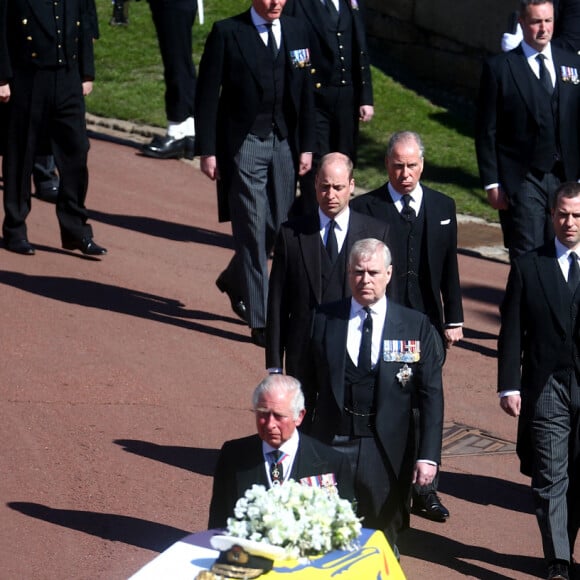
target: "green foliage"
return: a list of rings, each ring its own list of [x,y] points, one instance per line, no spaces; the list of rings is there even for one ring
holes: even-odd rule
[[[375,116],[370,123],[361,124],[360,144],[356,177],[358,187],[369,190],[385,182],[384,152],[388,136],[396,130],[414,130],[422,136],[426,149],[426,160],[423,178],[425,183],[454,197],[459,212],[496,220],[496,212],[489,207],[479,183],[471,123],[402,86],[376,68],[372,68],[375,99]],[[129,27],[109,26],[112,10],[111,0],[97,0],[101,36],[95,45],[97,76],[93,92],[87,99],[87,108],[93,114],[163,127],[165,126],[163,69],[149,7],[146,1],[131,1],[129,7]],[[213,0],[205,3],[205,22],[201,27],[197,19],[194,28],[194,62],[198,64],[202,53],[204,43],[214,21],[239,13],[248,8],[251,3],[234,0]]]

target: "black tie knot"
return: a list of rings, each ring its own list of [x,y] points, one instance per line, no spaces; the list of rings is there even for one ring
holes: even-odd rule
[[[334,263],[338,256],[338,244],[335,231],[336,223],[333,219],[328,224],[326,246],[327,253],[331,262]]]
[[[401,215],[405,220],[409,222],[413,222],[416,218],[416,213],[411,205],[412,198],[410,194],[406,194],[402,195],[403,207],[401,211]]]
[[[573,250],[569,255],[570,264],[568,276],[568,285],[573,294],[575,292],[580,282],[580,267],[578,261],[578,255]]]
[[[551,75],[549,73],[545,63],[546,59],[546,55],[539,53],[536,57],[539,67],[539,79],[542,85],[546,90],[550,94],[552,94],[554,87],[552,81]]]

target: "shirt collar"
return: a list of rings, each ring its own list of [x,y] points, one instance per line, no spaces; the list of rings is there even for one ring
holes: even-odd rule
[[[551,47],[550,42],[544,49],[541,53],[532,47],[523,40],[522,39],[521,45],[524,55],[527,60],[534,58],[539,54],[543,54],[548,61],[553,61]]]
[[[253,23],[255,27],[259,27],[264,26],[271,23],[273,28],[279,26],[279,19],[274,19],[276,20],[270,21],[266,20],[257,13],[253,6],[250,9],[251,18]]]
[[[384,317],[386,315],[387,307],[387,299],[385,294],[380,300],[373,304],[369,307],[372,316],[380,317]],[[364,306],[359,303],[353,296],[351,299],[350,318],[354,318],[356,316],[360,316]]]
[[[575,249],[566,247],[555,237],[555,245],[556,257],[559,262],[565,262],[569,261],[569,254],[573,251],[580,255],[580,248]]]
[[[344,211],[334,218],[335,223],[341,231],[347,231],[350,215],[350,210],[348,206],[347,206]],[[319,221],[321,230],[326,229],[327,225],[332,220],[318,208]]]
[[[417,208],[421,206],[423,195],[423,191],[419,181],[414,189],[414,190],[410,192],[411,198],[412,196],[413,205],[417,207]],[[387,185],[389,193],[394,203],[401,202],[403,195],[396,191],[389,181]]]
[[[295,429],[291,437],[278,448],[281,451],[285,453],[292,458],[296,456],[299,443],[299,433],[298,429]],[[262,448],[264,456],[267,460],[268,454],[276,449],[264,441],[262,441]]]

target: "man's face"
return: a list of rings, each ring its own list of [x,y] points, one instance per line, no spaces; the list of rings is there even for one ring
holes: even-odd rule
[[[280,16],[284,7],[286,0],[252,0],[252,4],[256,12],[263,18],[268,21],[272,21],[278,19]]]
[[[555,209],[552,213],[552,220],[556,236],[561,243],[568,248],[577,250],[580,243],[580,195],[573,198],[560,198]]]
[[[528,5],[525,12],[521,15],[519,21],[522,29],[525,42],[536,50],[540,52],[546,47],[551,40],[554,26],[554,20],[553,15],[554,11],[553,4],[549,2],[535,5]]]
[[[394,146],[390,156],[387,157],[385,163],[391,186],[401,195],[411,193],[415,188],[420,179],[423,169],[423,160],[418,145],[412,138],[398,143]]]
[[[343,212],[348,205],[350,197],[354,191],[355,184],[354,179],[349,179],[349,172],[347,166],[342,162],[336,161],[323,164],[316,177],[315,185],[317,201],[322,212],[328,217],[333,219]]]
[[[294,418],[291,407],[291,395],[283,391],[274,388],[273,390],[262,395],[258,402],[257,408],[255,411],[257,431],[261,439],[273,447],[278,448],[291,437],[295,430],[301,423],[304,415],[304,411],[302,411],[297,419]]]
[[[386,269],[381,251],[377,251],[367,260],[358,260],[349,269],[349,282],[352,294],[358,303],[364,306],[370,306],[382,298],[385,294],[387,286],[390,281],[392,273],[392,264]]]

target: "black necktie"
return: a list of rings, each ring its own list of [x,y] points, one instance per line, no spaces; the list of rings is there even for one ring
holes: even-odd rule
[[[283,454],[279,449],[273,451],[268,454],[272,459],[270,466],[270,470],[271,480],[273,485],[281,485],[283,482],[283,467],[280,459]]]
[[[538,54],[536,57],[539,67],[539,79],[541,83],[546,90],[551,96],[554,88],[551,77],[546,67],[545,62],[546,56],[542,54]]]
[[[334,0],[325,0],[325,5],[328,12],[330,21],[334,24],[338,24],[339,14],[339,13],[333,1]]]
[[[578,262],[578,255],[574,252],[570,252],[569,257],[570,262],[570,266],[568,276],[568,285],[572,293],[574,293],[577,287],[580,282],[580,268]]]
[[[333,264],[335,262],[338,256],[338,245],[335,230],[336,222],[333,220],[331,220],[328,225],[326,245],[326,249],[330,260]]]
[[[275,37],[273,31],[273,25],[271,22],[265,24],[267,29],[268,37],[268,47],[272,55],[273,60],[277,59],[278,53],[278,48]]]
[[[412,199],[410,194],[404,194],[402,197],[403,203],[403,207],[401,211],[401,215],[405,220],[409,222],[413,222],[416,218],[416,213],[414,209],[409,205]]]
[[[370,372],[372,369],[372,361],[371,357],[372,345],[372,337],[373,323],[370,309],[367,305],[364,309],[366,316],[363,323],[361,336],[361,340],[358,361],[358,368]]]

